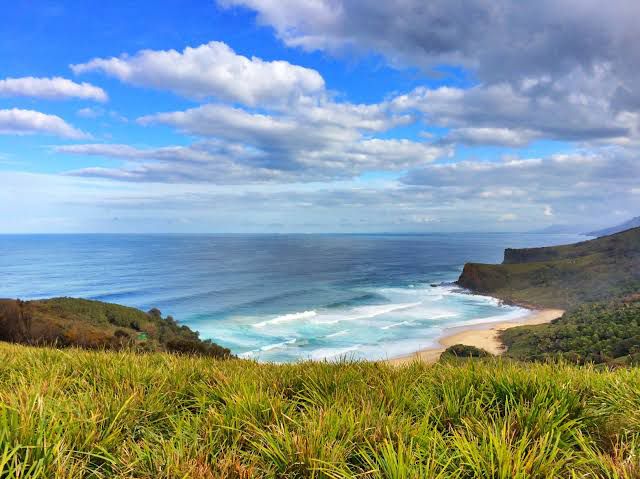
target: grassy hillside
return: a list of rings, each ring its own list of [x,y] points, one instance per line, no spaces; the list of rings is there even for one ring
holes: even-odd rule
[[[0,340],[25,344],[54,345],[61,347],[75,346],[92,349],[136,349],[146,351],[165,351],[198,354],[222,358],[230,356],[230,351],[211,342],[200,340],[197,333],[184,326],[179,326],[171,316],[163,318],[159,310],[154,309],[146,313],[137,309],[103,302],[71,298],[56,298],[52,299],[32,301],[0,300]]]
[[[457,283],[479,293],[489,294],[508,301],[546,307],[573,308],[583,303],[608,300],[640,291],[640,227],[617,234],[571,245],[553,247],[522,249],[506,249],[505,260],[502,265],[467,263]]]
[[[354,478],[627,478],[638,477],[640,446],[640,369],[606,371],[555,365],[525,365],[492,359],[468,363],[446,362],[433,366],[416,364],[398,369],[378,363],[267,365],[238,360],[223,361],[158,353],[141,355],[124,352],[99,352],[73,349],[57,350],[0,343],[0,478]]]
[[[549,324],[519,327],[506,330],[501,333],[502,340],[508,348],[507,355],[517,359],[542,360],[561,358],[573,362],[585,363],[630,364],[640,364],[640,298],[636,296],[631,299],[583,305]]]

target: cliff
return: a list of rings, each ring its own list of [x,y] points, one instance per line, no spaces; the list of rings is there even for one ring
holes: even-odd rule
[[[640,227],[616,234],[574,244],[550,247],[505,250],[504,261],[499,265],[469,263],[465,265],[457,283],[461,286],[479,293],[492,295],[506,301],[546,307],[571,308],[583,303],[607,300],[620,297],[640,290]]]

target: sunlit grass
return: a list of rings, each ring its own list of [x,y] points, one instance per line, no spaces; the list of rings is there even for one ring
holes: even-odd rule
[[[221,361],[164,354],[139,355],[134,353],[40,349],[0,344],[0,478],[91,478],[114,477],[163,478],[251,478],[255,477],[312,478],[571,478],[640,478],[640,369],[606,371],[562,365],[522,364],[496,360],[444,363],[431,366],[416,364],[397,369],[383,364],[356,362],[264,365],[238,360]]]

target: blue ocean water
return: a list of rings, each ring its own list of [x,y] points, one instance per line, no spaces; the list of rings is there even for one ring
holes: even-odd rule
[[[434,344],[446,328],[478,322],[514,318],[526,313],[523,309],[502,305],[490,298],[473,295],[450,285],[430,286],[456,280],[465,262],[501,262],[504,247],[527,247],[568,243],[586,239],[575,235],[511,234],[462,234],[385,235],[0,235],[0,297],[30,299],[60,296],[83,297],[148,309],[155,307],[240,355],[266,361],[288,362],[303,359],[330,359],[344,356],[375,359],[402,355]]]

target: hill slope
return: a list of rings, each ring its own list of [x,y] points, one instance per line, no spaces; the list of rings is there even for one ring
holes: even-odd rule
[[[547,307],[571,308],[583,303],[607,300],[640,291],[640,227],[613,235],[569,245],[550,247],[505,250],[504,262],[499,265],[466,263],[457,283],[461,286],[482,294],[488,294],[510,302]]]
[[[164,351],[197,354],[222,358],[230,356],[230,351],[211,342],[200,340],[197,333],[185,326],[179,326],[171,316],[163,318],[159,310],[153,309],[147,313],[134,308],[96,301],[72,298],[55,298],[46,300],[26,301],[7,299],[0,300],[0,341],[16,342],[25,344],[52,345],[63,347],[73,346],[94,349],[114,349],[131,348],[144,351]]]
[[[587,233],[585,233],[589,236],[594,236],[599,237],[613,234],[637,227],[640,227],[640,216],[631,219],[621,224],[611,227]]]
[[[640,364],[640,297],[635,296],[624,300],[614,300],[609,302],[586,304],[566,313],[562,317],[547,324],[532,326],[524,326],[507,329],[501,332],[501,339],[508,349],[506,353],[510,358],[541,361],[552,359],[561,359],[576,363],[606,363],[610,365]]]

